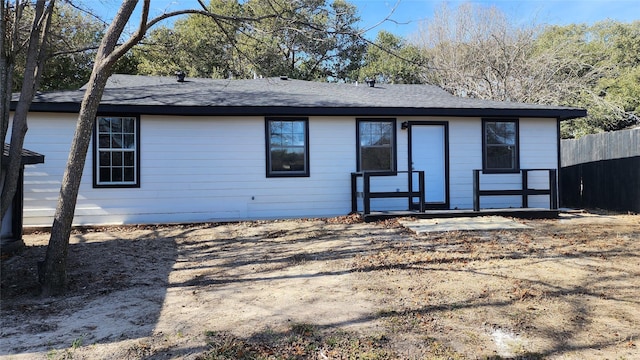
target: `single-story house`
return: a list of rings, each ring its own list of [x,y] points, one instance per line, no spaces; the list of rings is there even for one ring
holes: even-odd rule
[[[0,251],[3,253],[10,253],[24,245],[22,238],[23,222],[23,188],[24,170],[25,166],[40,164],[44,163],[44,156],[40,154],[23,148],[21,156],[21,163],[19,176],[15,195],[8,210],[2,220],[2,224],[0,234]],[[0,174],[0,179],[3,184],[8,159],[10,146],[4,142],[2,157],[3,155],[2,167]]]
[[[300,81],[284,77],[241,80],[185,79],[124,75],[112,75],[102,99],[80,189],[74,221],[76,225],[191,222],[302,217],[323,217],[349,214],[353,210],[368,212],[398,210],[548,207],[557,206],[556,179],[559,160],[559,121],[585,116],[586,110],[566,107],[490,101],[453,96],[437,86],[425,85],[331,83]],[[84,90],[37,94],[29,112],[29,130],[24,145],[47,156],[47,163],[25,173],[24,223],[29,226],[50,226]]]

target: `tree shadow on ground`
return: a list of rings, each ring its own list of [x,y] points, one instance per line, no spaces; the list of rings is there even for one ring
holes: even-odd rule
[[[562,326],[541,323],[529,324],[534,315],[519,314],[508,322],[519,332],[530,331],[545,341],[545,345],[527,353],[523,350],[513,358],[535,358],[561,355],[573,352],[619,347],[625,339],[637,339],[639,334],[633,331],[614,336],[607,334],[586,342],[583,337],[589,333],[588,328],[598,315],[592,304],[593,300],[607,300],[606,306],[623,313],[622,307],[634,307],[640,304],[632,295],[637,289],[630,280],[640,277],[640,273],[613,263],[604,269],[590,262],[616,258],[623,265],[639,255],[637,249],[629,246],[639,233],[608,225],[606,229],[593,229],[583,226],[571,231],[564,231],[547,226],[544,230],[520,231],[463,232],[413,237],[400,230],[384,233],[381,240],[379,230],[350,234],[348,242],[320,248],[312,244],[324,241],[329,242],[334,238],[325,232],[310,237],[304,226],[299,229],[276,234],[269,231],[249,237],[223,237],[218,241],[202,242],[186,257],[205,258],[219,253],[221,262],[214,265],[198,262],[177,270],[193,269],[194,264],[200,271],[199,276],[172,283],[171,287],[193,287],[215,289],[233,284],[252,284],[308,278],[328,278],[350,273],[380,273],[390,271],[412,271],[406,276],[427,277],[435,272],[455,273],[460,272],[473,276],[491,278],[507,287],[501,290],[509,295],[499,299],[477,296],[453,300],[442,299],[433,305],[381,311],[359,318],[322,325],[335,328],[380,320],[422,318],[450,315],[452,310],[483,311],[487,309],[536,309],[528,304],[537,301],[562,302],[567,311],[558,315],[567,319]],[[590,275],[567,284],[509,272],[523,266],[554,264],[563,260],[559,267],[571,268]],[[352,260],[361,257],[360,261],[352,261],[349,267],[333,270],[313,272],[275,272],[311,261]],[[482,266],[466,266],[473,261],[488,263],[499,260],[507,275],[492,273]],[[610,241],[609,236],[613,233],[626,233],[630,235],[622,240]],[[298,247],[293,252],[292,243],[308,245]],[[241,251],[241,247],[252,247],[250,252]],[[599,244],[587,243],[602,238]],[[488,327],[501,325],[489,322]],[[434,256],[435,251],[446,255]],[[586,230],[586,236],[578,236]],[[630,341],[631,348],[637,346]]]
[[[34,298],[37,287],[36,261],[44,257],[44,246],[31,246],[18,257],[2,263],[2,305],[3,331],[0,340],[0,355],[15,353],[69,348],[78,339],[89,345],[152,337],[170,291],[214,293],[237,284],[237,293],[247,286],[300,279],[328,279],[350,274],[372,274],[371,280],[393,271],[418,279],[437,273],[459,273],[491,279],[506,286],[507,297],[482,297],[477,294],[451,299],[441,296],[431,303],[414,306],[387,305],[384,309],[362,316],[310,325],[313,334],[324,336],[347,326],[377,321],[404,322],[412,325],[398,327],[399,331],[428,333],[429,327],[422,327],[419,319],[450,316],[454,310],[477,311],[527,306],[527,301],[538,299],[566,302],[567,325],[562,328],[537,324],[536,335],[548,339],[548,346],[512,357],[521,359],[563,355],[569,352],[618,346],[620,338],[608,337],[576,343],[596,310],[588,303],[593,299],[605,297],[611,307],[638,306],[638,300],[628,296],[638,291],[629,285],[629,277],[640,277],[639,273],[614,273],[620,265],[572,283],[559,285],[552,281],[509,273],[522,266],[571,259],[572,266],[596,273],[590,260],[617,259],[623,264],[638,256],[637,247],[632,247],[633,238],[605,242],[603,246],[585,246],[587,240],[576,241],[574,233],[548,228],[531,232],[517,231],[464,232],[413,236],[400,228],[386,229],[378,224],[352,226],[298,222],[292,228],[283,230],[278,226],[268,223],[214,224],[180,228],[154,229],[141,233],[101,232],[102,241],[95,240],[91,233],[79,233],[70,247],[69,296],[45,300]],[[208,333],[209,351],[228,351],[232,359],[237,342],[246,353],[275,350],[279,344],[287,351],[295,351],[296,337],[305,339],[304,326],[292,328],[288,330],[255,329],[251,336],[240,337],[218,332]],[[201,345],[191,345],[178,350],[172,345],[150,347],[141,342],[131,346],[127,351],[139,358],[150,359],[204,351]],[[503,262],[505,274],[496,274],[481,266],[467,266],[471,261],[486,264],[499,260]],[[586,228],[587,239],[618,232],[615,227],[609,226],[606,231]],[[329,349],[328,344],[311,337],[298,345],[319,349]],[[96,309],[107,308],[117,296],[119,307],[96,318]],[[303,265],[313,262],[340,264],[311,271]],[[32,343],[18,344],[15,340],[20,333],[32,334]],[[629,332],[622,336],[636,340],[640,334]],[[381,351],[388,351],[386,340],[381,342]],[[215,316],[209,312],[202,317]]]
[[[98,239],[93,233],[75,231],[70,241],[67,271],[68,284],[65,295],[47,298],[40,297],[37,269],[37,262],[44,258],[46,250],[46,240],[33,244],[29,244],[18,253],[2,262],[1,294],[3,327],[0,339],[0,355],[52,351],[89,344],[107,343],[124,339],[150,336],[159,317],[165,298],[169,275],[176,260],[177,252],[175,239],[163,237],[156,231],[148,231],[141,233],[108,234],[101,234]]]

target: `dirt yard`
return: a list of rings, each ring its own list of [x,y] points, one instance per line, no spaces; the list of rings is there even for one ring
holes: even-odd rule
[[[0,358],[28,359],[431,359],[640,359],[640,215],[609,215],[569,214],[558,220],[517,220],[530,229],[479,231],[455,231],[414,234],[394,220],[364,224],[355,217],[323,219],[174,226],[117,227],[79,230],[73,233],[69,254],[69,292],[65,297],[43,299],[37,296],[36,262],[44,257],[48,233],[36,233],[25,236],[28,248],[16,255],[2,260]]]

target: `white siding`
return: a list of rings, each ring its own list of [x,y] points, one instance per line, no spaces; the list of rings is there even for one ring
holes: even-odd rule
[[[473,169],[482,169],[482,123],[480,118],[474,119],[461,119],[449,120],[450,162],[450,208],[469,209],[473,207]],[[543,168],[557,169],[557,128],[555,119],[542,119],[520,118],[519,125],[520,168],[525,169]],[[480,179],[481,189],[489,190],[521,189],[521,174],[481,174]],[[521,196],[492,196],[481,198],[480,203],[482,208],[505,208],[521,206]],[[529,188],[548,189],[548,177],[546,172],[536,172],[529,175]],[[549,196],[534,196],[529,198],[529,207],[549,207]]]
[[[524,169],[558,169],[558,144],[557,123],[555,119],[522,119],[520,122],[520,144],[521,162],[520,167]],[[529,188],[540,189],[549,189],[549,180],[548,172],[536,172],[530,174],[528,181]],[[533,196],[529,198],[529,207],[549,208],[549,196]]]
[[[351,209],[350,174],[356,170],[356,117],[309,117],[310,177],[266,178],[264,117],[240,117],[218,118],[160,116],[141,116],[140,122],[141,188],[92,188],[92,152],[90,148],[79,194],[75,219],[75,225],[103,224],[164,223],[270,218],[331,216],[348,214]],[[29,131],[25,140],[25,148],[44,154],[46,163],[25,167],[24,226],[50,226],[75,125],[75,115],[32,113],[29,118]],[[450,181],[450,208],[471,209],[473,200],[472,170],[481,168],[482,159],[481,118],[397,118],[397,166],[399,171],[407,171],[408,142],[407,131],[400,129],[401,123],[408,120],[449,121]],[[522,168],[557,168],[556,119],[520,119],[520,162]],[[519,188],[519,175],[485,175],[481,179],[483,189]],[[395,177],[379,177],[374,179],[374,191],[407,191],[406,173]],[[407,199],[382,199],[373,201],[372,210],[407,209]],[[520,197],[505,198],[482,198],[482,207],[520,207]],[[530,179],[531,187],[546,188],[546,174]],[[530,200],[530,206],[548,207],[548,196]]]
[[[159,116],[142,116],[140,130],[141,188],[92,188],[92,155],[89,151],[81,185],[74,221],[76,225],[234,220],[252,218],[265,218],[330,216],[347,214],[350,210],[350,173],[355,171],[355,118],[309,118],[311,177],[281,178],[266,178],[264,117],[245,118],[235,117],[223,119]],[[47,226],[51,224],[75,123],[73,115],[37,114],[30,115],[30,130],[25,141],[25,147],[45,155],[45,163],[27,167],[25,186],[25,226]]]
[[[449,142],[450,170],[449,174],[450,180],[450,209],[469,209],[473,207],[473,169],[482,169],[482,133],[481,118],[476,118],[468,119],[463,118],[449,120]]]
[[[71,114],[30,114],[28,118],[29,128],[25,138],[24,147],[28,149],[45,155],[45,164],[25,165],[24,188],[24,206],[23,210],[24,226],[51,226],[61,184],[61,181],[69,152],[70,145],[75,128],[76,117]],[[90,179],[90,167],[83,172],[83,180]],[[85,195],[81,193],[78,199],[79,204]],[[81,191],[87,187],[83,184]]]

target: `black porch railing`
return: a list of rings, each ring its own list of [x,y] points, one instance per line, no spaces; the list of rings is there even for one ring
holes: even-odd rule
[[[378,198],[408,198],[408,209],[412,208],[414,204],[413,199],[418,196],[418,206],[420,212],[425,212],[425,175],[424,171],[398,171],[397,174],[408,173],[407,191],[385,192],[371,192],[371,177],[388,177],[391,175],[365,171],[351,173],[351,192],[352,212],[358,212],[358,198],[357,177],[363,177],[363,189],[362,193],[363,203],[363,215],[369,215],[371,211],[371,199]],[[414,173],[418,174],[418,190],[414,192],[411,188],[412,181],[411,180]]]
[[[511,190],[480,190],[480,174],[481,170],[473,170],[473,192],[474,196],[473,203],[473,207],[474,211],[480,211],[480,196],[522,196],[522,208],[528,208],[528,197],[534,195],[549,195],[549,208],[553,210],[558,210],[557,187],[556,169],[521,169],[521,189]],[[529,188],[528,181],[530,172],[537,172],[540,171],[544,171],[548,172],[548,189],[535,189]],[[495,176],[500,174],[491,174]]]

